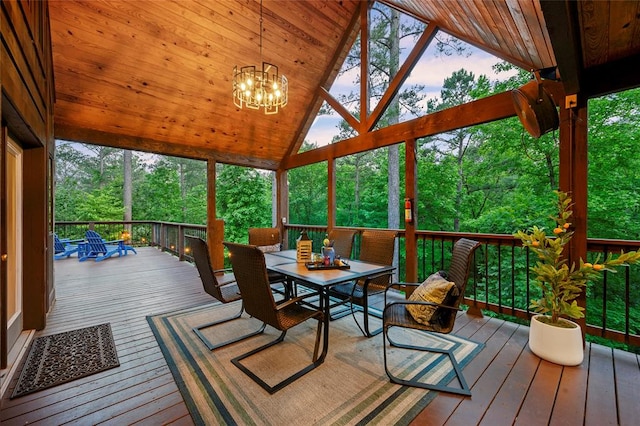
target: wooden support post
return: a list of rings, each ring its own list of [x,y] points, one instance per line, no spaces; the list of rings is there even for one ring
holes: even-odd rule
[[[218,269],[222,268],[224,264],[222,243],[224,223],[222,221],[222,230],[216,228],[216,161],[213,159],[208,159],[207,162],[207,244],[212,265],[214,269]],[[222,232],[222,237],[218,237],[218,232]]]
[[[417,282],[418,278],[418,261],[416,232],[418,220],[417,199],[418,190],[417,185],[417,174],[418,170],[417,161],[417,144],[415,139],[410,139],[405,142],[405,197],[411,200],[413,208],[412,214],[414,219],[409,223],[405,222],[405,244],[406,266],[405,276],[407,282]]]
[[[327,198],[328,212],[327,219],[327,232],[330,232],[336,225],[336,214],[337,210],[336,203],[336,161],[334,157],[330,157],[327,163]]]
[[[288,249],[288,232],[285,225],[289,219],[288,198],[289,191],[288,190],[288,186],[287,171],[284,169],[278,169],[276,172],[275,184],[276,188],[276,216],[278,219],[274,226],[280,228],[282,240],[283,249]]]
[[[574,234],[566,254],[570,265],[574,263],[578,265],[581,258],[586,260],[587,252],[587,172],[588,166],[587,143],[587,100],[582,96],[578,95],[577,107],[569,109],[565,108],[564,101],[560,103],[560,154],[559,178],[560,190],[570,193],[573,204],[573,224]],[[586,307],[586,297],[584,292],[577,300],[579,306]],[[583,338],[586,328],[585,318],[575,321],[582,326]]]

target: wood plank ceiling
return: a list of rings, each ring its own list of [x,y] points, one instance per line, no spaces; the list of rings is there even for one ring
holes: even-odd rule
[[[154,1],[121,0],[49,1],[56,93],[55,138],[196,158],[211,158],[222,162],[276,170],[287,156],[297,151],[322,102],[321,88],[329,88],[345,56],[358,33],[360,0],[309,0],[301,1],[263,0],[263,60],[274,63],[289,80],[289,104],[276,115],[267,116],[258,111],[237,109],[231,99],[233,67],[260,63],[259,35],[260,2],[256,0],[210,0]],[[385,0],[384,2],[527,70],[559,66],[562,78],[574,93],[583,90],[588,69],[606,66],[610,61],[637,61],[640,53],[640,1],[542,2],[535,0],[500,1],[472,0],[463,1]],[[628,73],[625,87],[638,86],[638,77]],[[563,59],[557,60],[554,51],[562,51]],[[611,91],[605,87],[588,93]]]

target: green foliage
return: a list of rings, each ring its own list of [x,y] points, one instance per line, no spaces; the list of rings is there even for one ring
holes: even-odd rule
[[[531,301],[530,308],[539,313],[551,315],[551,322],[556,324],[561,316],[565,316],[576,319],[584,317],[584,308],[577,305],[576,299],[582,292],[587,283],[598,278],[603,271],[616,272],[615,268],[637,262],[640,258],[640,252],[633,251],[619,254],[616,258],[610,253],[602,263],[591,264],[580,259],[580,263],[578,269],[573,263],[570,267],[567,260],[563,254],[565,246],[570,243],[574,233],[571,229],[571,222],[573,213],[571,199],[565,192],[555,191],[557,198],[557,215],[551,218],[556,222],[553,231],[554,236],[547,235],[544,227],[534,226],[529,232],[519,231],[513,235],[522,242],[523,247],[527,248],[537,255],[538,259],[535,266],[531,267],[531,271],[535,274],[535,280],[542,292],[542,298]]]
[[[250,168],[219,164],[217,169],[216,208],[217,217],[225,220],[225,240],[244,243],[248,242],[248,228],[255,227],[272,227],[271,208],[271,173],[266,173]]]
[[[290,223],[298,224],[323,225],[327,225],[327,184],[326,163],[322,162],[294,169],[288,171],[289,187],[290,194],[289,201],[289,219]]]

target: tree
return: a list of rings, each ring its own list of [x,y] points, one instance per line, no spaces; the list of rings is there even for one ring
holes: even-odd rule
[[[216,208],[218,217],[225,221],[225,240],[246,243],[248,239],[248,227],[272,227],[271,210],[271,185],[270,174],[244,167],[217,164],[216,191]]]
[[[349,109],[354,116],[362,119],[368,117],[370,112],[370,101],[375,102],[379,101],[387,90],[392,79],[398,73],[402,51],[401,43],[404,38],[415,41],[425,28],[425,24],[400,14],[397,10],[375,2],[374,8],[370,13],[369,36],[369,46],[370,64],[367,78],[368,98],[359,104],[359,91],[352,91],[338,96],[338,100]],[[402,180],[400,173],[399,144],[379,150],[387,155],[384,166],[386,173],[387,212],[384,227],[400,228],[400,187]],[[399,122],[402,114],[416,116],[420,114],[423,86],[414,85],[404,88],[398,93],[377,123],[376,128],[385,127]],[[354,155],[352,160],[342,160],[337,163],[342,167],[348,167],[347,175],[351,175],[356,186],[348,192],[354,196],[352,203],[343,196],[348,191],[340,191],[343,205],[348,202],[351,212],[359,212],[363,191],[359,186],[364,181],[360,180],[362,167],[372,167],[370,160],[378,158],[367,153]],[[360,52],[361,44],[358,38],[346,59],[340,74],[344,74],[359,68],[361,56]],[[333,140],[343,140],[354,135],[354,131],[344,120],[339,125],[339,135]],[[356,88],[360,83],[360,75],[354,81]],[[354,221],[354,216],[346,215],[349,222]],[[345,215],[337,212],[338,221]],[[361,103],[364,112],[357,108]]]

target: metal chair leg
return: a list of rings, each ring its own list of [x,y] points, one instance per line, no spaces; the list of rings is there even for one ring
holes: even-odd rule
[[[471,396],[471,391],[462,373],[462,370],[454,356],[453,350],[449,349],[444,349],[426,346],[418,346],[399,343],[395,341],[388,335],[388,330],[392,327],[385,327],[383,335],[383,354],[385,370],[391,382],[398,384],[432,390],[452,393],[467,396]],[[406,349],[417,350],[427,352],[439,353],[447,356],[453,367],[456,378],[460,384],[460,388],[443,385],[424,383],[414,379],[402,379],[392,374],[388,367],[386,339],[388,339],[390,346]],[[443,335],[439,337],[447,340]],[[428,332],[423,333],[428,334]]]
[[[240,318],[244,311],[244,307],[241,303],[240,311],[234,315],[230,317],[191,328],[210,351],[238,342],[262,333],[266,327],[266,323],[263,323],[261,327],[257,330],[224,342],[213,344],[204,335],[201,330],[234,320]]]
[[[312,363],[273,386],[269,385],[256,374],[241,363],[240,361],[277,344],[283,341],[286,334],[286,330],[282,332],[278,338],[270,342],[251,351],[232,359],[231,362],[271,395],[285,387],[323,363],[326,350],[325,342],[323,349],[322,356],[318,356],[319,345],[321,337],[323,321],[318,321],[318,327],[315,342],[314,353]]]

